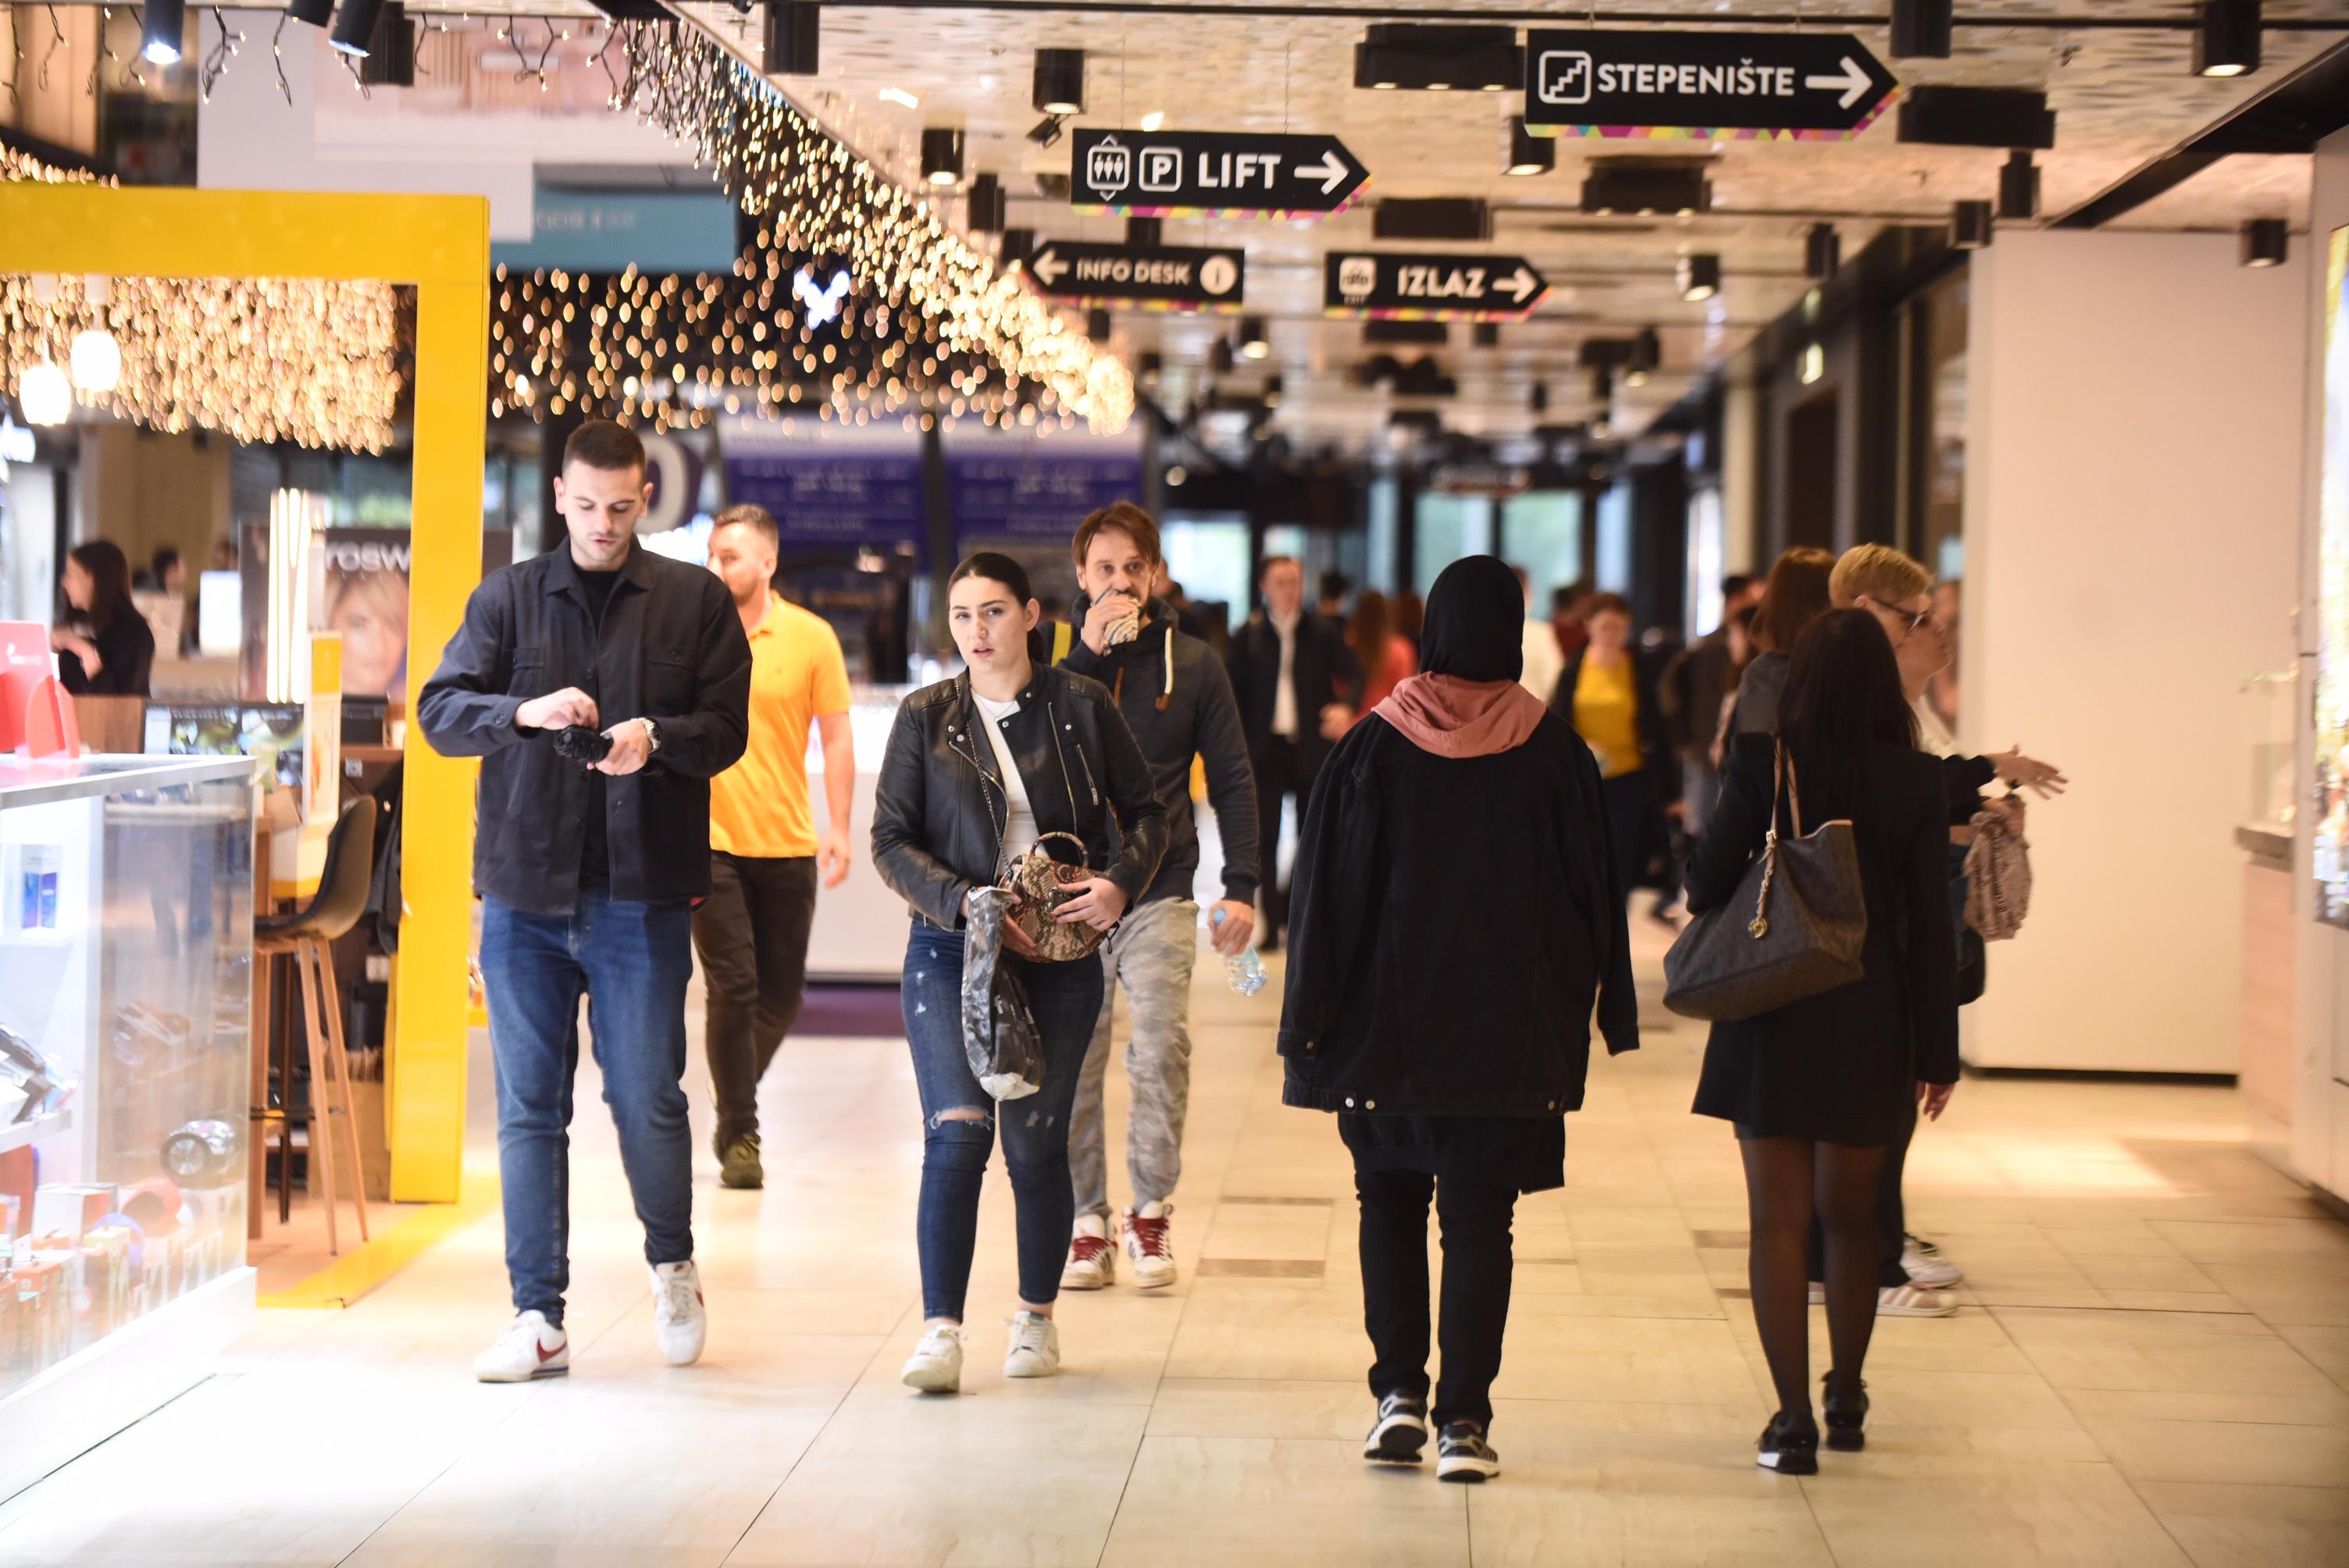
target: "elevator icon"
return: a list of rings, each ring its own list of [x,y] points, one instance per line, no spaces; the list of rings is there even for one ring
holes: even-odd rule
[[[1112,200],[1130,183],[1132,160],[1131,150],[1112,138],[1094,146],[1087,155],[1086,181],[1096,195],[1105,201]]]

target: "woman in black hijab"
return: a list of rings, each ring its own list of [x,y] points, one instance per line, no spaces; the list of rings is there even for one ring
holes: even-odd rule
[[[1366,1326],[1376,1354],[1369,1382],[1379,1409],[1364,1449],[1372,1463],[1417,1463],[1429,1434],[1427,1211],[1434,1200],[1445,1253],[1440,1328],[1443,1377],[1433,1405],[1442,1479],[1478,1482],[1499,1472],[1487,1436],[1512,1279],[1510,1222],[1517,1195],[1563,1186],[1564,1113],[1581,1103],[1594,1006],[1610,1053],[1637,1047],[1637,1021],[1624,914],[1595,760],[1580,738],[1520,686],[1522,593],[1506,564],[1482,555],[1453,562],[1431,591],[1421,643],[1423,673],[1406,679],[1339,744],[1319,775],[1298,848],[1280,1052],[1286,1059],[1285,1104],[1332,1111],[1355,1161]]]

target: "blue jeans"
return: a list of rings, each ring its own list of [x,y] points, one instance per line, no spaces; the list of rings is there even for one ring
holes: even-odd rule
[[[516,1313],[537,1309],[560,1325],[568,1279],[568,1137],[579,1048],[578,1004],[586,995],[594,1051],[618,1132],[621,1156],[651,1264],[691,1258],[691,1148],[687,1100],[680,1083],[688,1057],[683,1006],[692,963],[688,901],[619,902],[590,886],[570,915],[539,916],[484,896],[481,951],[495,1072],[507,1263]]]
[[[968,1068],[961,1028],[962,935],[916,920],[909,938],[902,985],[905,1023],[925,1121],[924,1161],[917,1212],[917,1244],[926,1318],[962,1319],[974,1251],[983,1177],[998,1130],[997,1108]],[[1002,1103],[1000,1119],[1005,1161],[1015,1196],[1019,1290],[1022,1300],[1041,1305],[1055,1300],[1075,1212],[1068,1157],[1071,1109],[1102,997],[1103,974],[1098,959],[1041,965],[1008,957],[1025,985],[1045,1052],[1046,1072],[1039,1093]],[[971,1109],[982,1111],[981,1119],[947,1118],[945,1112]]]

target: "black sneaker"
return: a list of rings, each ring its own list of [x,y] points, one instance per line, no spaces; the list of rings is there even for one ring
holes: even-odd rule
[[[721,1143],[718,1150],[721,1165],[720,1180],[723,1186],[730,1189],[759,1190],[763,1184],[761,1141],[757,1133],[750,1133]]]
[[[1419,1465],[1428,1435],[1424,1400],[1392,1392],[1381,1398],[1376,1419],[1365,1441],[1363,1458],[1375,1464]]]
[[[1446,1424],[1440,1432],[1437,1476],[1442,1480],[1478,1484],[1498,1475],[1500,1468],[1496,1453],[1490,1446],[1482,1429],[1472,1421],[1457,1421]]]
[[[1866,1448],[1864,1424],[1870,1404],[1863,1379],[1855,1378],[1850,1391],[1837,1392],[1835,1373],[1830,1372],[1824,1380],[1823,1410],[1826,1430],[1826,1440],[1828,1449],[1839,1451],[1859,1451]]]
[[[1784,1474],[1810,1475],[1817,1473],[1818,1430],[1815,1420],[1806,1413],[1795,1417],[1780,1411],[1759,1439],[1757,1464]]]

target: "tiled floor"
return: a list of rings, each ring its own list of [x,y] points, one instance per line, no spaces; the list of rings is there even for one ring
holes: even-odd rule
[[[1363,1468],[1355,1454],[1368,1412],[1348,1169],[1329,1119],[1278,1105],[1272,997],[1236,999],[1203,966],[1189,1166],[1175,1226],[1185,1281],[1150,1298],[1123,1288],[1065,1303],[1066,1375],[1012,1386],[995,1368],[1012,1280],[1009,1196],[996,1177],[984,1222],[968,1394],[926,1400],[895,1383],[919,1320],[911,1233],[919,1125],[901,1043],[794,1040],[766,1086],[771,1183],[763,1195],[722,1192],[704,1169],[697,1214],[713,1327],[704,1363],[682,1372],[657,1364],[635,1231],[595,1093],[581,1089],[571,1379],[518,1389],[474,1385],[466,1364],[505,1316],[496,1218],[462,1230],[349,1312],[270,1313],[218,1377],[0,1508],[0,1560],[10,1563],[308,1563],[1071,1564],[1689,1563],[2267,1564],[2349,1563],[2349,1233],[2244,1150],[2232,1093],[2194,1088],[1970,1081],[1911,1160],[1913,1214],[1973,1275],[1956,1318],[1882,1324],[1872,1365],[1872,1447],[1801,1481],[1757,1471],[1749,1448],[1767,1412],[1765,1372],[1744,1301],[1743,1191],[1726,1130],[1685,1114],[1702,1034],[1657,1014],[1641,1055],[1595,1064],[1588,1109],[1571,1121],[1568,1187],[1520,1208],[1517,1287],[1494,1434],[1506,1473],[1481,1491]]]

